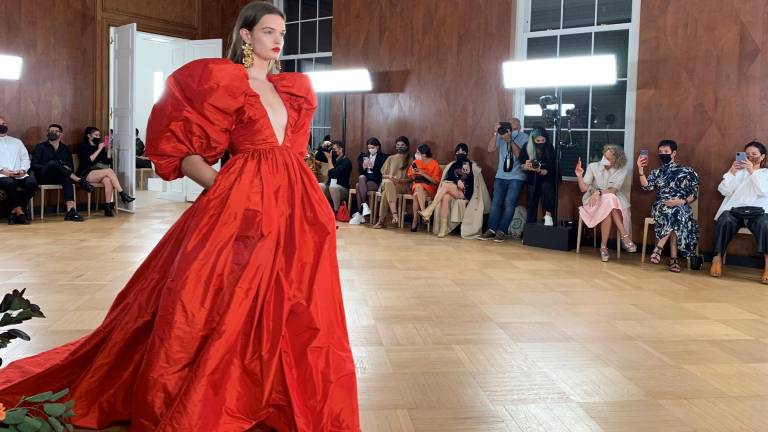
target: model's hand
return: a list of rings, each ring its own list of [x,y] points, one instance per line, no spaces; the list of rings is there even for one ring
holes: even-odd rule
[[[589,207],[593,207],[597,205],[601,196],[599,192],[596,192],[592,194],[588,200],[587,204]]]

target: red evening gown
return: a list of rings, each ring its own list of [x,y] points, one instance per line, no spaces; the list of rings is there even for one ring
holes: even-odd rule
[[[12,363],[0,371],[0,402],[13,407],[21,396],[69,387],[75,400],[76,426],[99,428],[130,420],[132,431],[245,431],[257,425],[283,431],[359,431],[355,368],[348,339],[339,280],[333,213],[304,160],[316,99],[307,76],[290,72],[269,77],[287,109],[289,123],[281,146],[257,93],[250,88],[244,68],[225,59],[193,61],[168,77],[165,94],[152,111],[147,131],[147,155],[154,161],[158,175],[167,180],[183,176],[180,167],[183,157],[196,153],[212,164],[228,149],[232,155],[209,190],[203,193],[161,240],[116,299],[103,323],[92,334],[53,350]]]

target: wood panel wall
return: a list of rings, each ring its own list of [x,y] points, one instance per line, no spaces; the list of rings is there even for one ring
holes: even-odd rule
[[[700,198],[701,248],[705,251],[712,251],[714,216],[723,199],[716,190],[721,178],[745,143],[754,139],[768,143],[768,105],[765,101],[768,88],[765,84],[768,67],[768,3],[762,0],[697,0],[694,8],[686,1],[642,0],[639,56],[635,157],[640,149],[647,148],[653,153],[660,138],[675,139],[680,144],[679,157],[681,162],[693,166],[701,178]],[[655,194],[641,192],[639,182],[635,182],[632,198],[636,234],[642,227],[642,217],[647,215]],[[745,236],[732,244],[729,255],[749,255],[754,252],[753,241]]]
[[[515,0],[458,0],[442,1],[424,0],[405,2],[397,0],[335,0],[334,5],[333,63],[335,68],[363,66],[372,71],[375,84],[373,93],[347,96],[347,140],[349,156],[356,156],[364,147],[365,139],[375,135],[383,142],[385,152],[393,152],[395,137],[402,135],[408,136],[412,144],[429,143],[440,162],[453,159],[453,149],[458,142],[466,142],[470,147],[470,157],[481,164],[487,182],[495,176],[496,156],[485,151],[494,123],[507,116],[512,106],[512,94],[502,89],[501,61],[511,58],[514,48]],[[341,129],[339,98],[334,99],[333,138],[340,138]]]

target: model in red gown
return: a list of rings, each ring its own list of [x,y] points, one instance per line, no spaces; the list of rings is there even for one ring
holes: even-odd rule
[[[288,110],[288,122],[284,143],[280,144],[258,95],[250,86],[244,67],[224,59],[195,60],[168,77],[165,94],[152,111],[147,131],[147,152],[162,179],[181,178],[181,162],[187,155],[200,155],[212,165],[228,149],[232,155],[209,190],[203,193],[161,240],[116,299],[102,325],[90,335],[53,350],[12,363],[0,371],[0,402],[13,407],[21,396],[70,387],[76,403],[74,423],[79,427],[98,428],[130,420],[131,431],[245,431],[255,426],[302,432],[359,431],[355,368],[348,339],[338,271],[333,214],[304,160],[316,99],[307,76],[291,72],[268,76]]]

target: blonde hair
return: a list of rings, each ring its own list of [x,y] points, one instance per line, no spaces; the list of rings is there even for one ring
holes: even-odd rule
[[[616,169],[620,169],[626,166],[627,160],[623,147],[613,144],[606,144],[603,148],[602,152],[603,156],[607,151],[613,152],[614,157],[614,161],[612,167]]]

